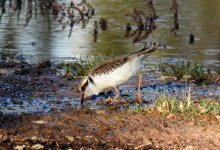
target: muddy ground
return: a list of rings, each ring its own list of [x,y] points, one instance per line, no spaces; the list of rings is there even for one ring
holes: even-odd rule
[[[66,77],[57,76],[53,71],[47,67],[29,67],[27,71],[22,72],[20,68],[16,70],[13,74],[8,75],[2,74],[0,76],[1,89],[0,94],[1,101],[5,101],[5,103],[1,103],[0,124],[0,150],[17,149],[79,149],[183,149],[187,150],[198,149],[220,149],[220,136],[219,117],[210,115],[200,116],[193,119],[176,116],[163,117],[158,111],[154,110],[135,113],[119,109],[121,106],[126,107],[127,102],[113,106],[105,104],[105,102],[96,102],[95,105],[105,106],[91,109],[90,105],[85,104],[84,108],[78,107],[80,94],[77,90],[79,79],[73,79]],[[40,98],[44,101],[49,101],[50,105],[49,111],[46,106],[36,100]],[[65,103],[62,101],[72,101],[76,102],[76,107],[74,107],[67,102]],[[60,104],[65,105],[65,107],[60,107]],[[144,84],[151,84],[149,81]],[[22,109],[28,112],[19,111]],[[4,105],[9,108],[4,109]],[[36,108],[32,107],[36,104]],[[132,82],[127,83],[132,85]],[[32,108],[36,111],[31,111]],[[9,99],[11,104],[9,105]],[[17,106],[20,106],[18,110]]]
[[[198,149],[220,149],[220,136],[219,119],[211,115],[201,116],[193,120],[184,119],[178,116],[165,118],[155,111],[149,112],[144,112],[136,114],[127,112],[121,112],[106,110],[95,111],[86,108],[79,110],[68,110],[61,112],[57,112],[41,115],[4,116],[0,117],[1,124],[0,135],[0,147],[2,150],[7,149],[68,149],[77,149],[183,149],[187,150]]]

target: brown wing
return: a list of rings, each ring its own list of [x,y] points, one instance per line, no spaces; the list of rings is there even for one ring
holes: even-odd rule
[[[144,48],[140,50],[129,54],[130,55],[118,57],[112,60],[106,61],[101,64],[95,68],[94,68],[90,74],[93,75],[98,75],[108,73],[112,71],[112,70],[117,68],[121,66],[125,63],[131,60],[135,57],[139,57],[141,58],[146,57],[150,54],[156,50],[160,47],[160,44],[154,44],[156,45],[151,45],[147,47],[146,44]]]
[[[96,75],[105,74],[111,72],[112,70],[117,68],[121,66],[128,61],[127,57],[125,56],[121,57],[118,57],[112,60],[106,61],[105,61],[98,66],[94,68],[90,74],[92,75]]]

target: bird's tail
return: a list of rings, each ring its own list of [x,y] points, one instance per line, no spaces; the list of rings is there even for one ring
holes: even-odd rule
[[[140,50],[136,52],[131,53],[129,56],[134,56],[143,57],[144,58],[148,56],[153,52],[160,48],[161,44],[159,43],[150,43],[150,45],[147,45],[147,42],[144,47],[145,48],[143,48]]]

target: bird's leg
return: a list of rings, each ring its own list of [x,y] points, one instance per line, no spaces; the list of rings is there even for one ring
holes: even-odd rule
[[[119,95],[119,92],[117,88],[118,87],[114,87],[115,91],[115,95],[112,101],[112,104],[115,100],[116,102]]]
[[[142,78],[142,74],[140,72],[139,76],[138,83],[137,98],[137,102],[140,103],[142,102],[141,95],[140,87],[141,87]]]

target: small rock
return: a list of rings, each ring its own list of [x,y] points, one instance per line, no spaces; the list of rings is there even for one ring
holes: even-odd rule
[[[94,138],[93,137],[93,136],[88,135],[83,138],[89,141]]]
[[[47,122],[43,120],[36,120],[38,121],[33,121],[33,123],[38,124],[46,124]]]
[[[66,136],[67,139],[71,142],[75,141],[74,140],[74,138],[70,136]]]
[[[36,136],[34,136],[30,138],[32,139],[30,140],[36,141],[38,138]]]
[[[104,110],[99,110],[95,113],[99,114],[103,114],[103,115],[107,112]]]
[[[195,150],[195,148],[191,145],[188,146],[183,149],[184,150]]]
[[[17,147],[16,145],[14,149],[17,150],[22,150],[27,146],[23,145],[17,145]]]
[[[36,144],[31,147],[31,148],[35,150],[45,149],[44,148],[44,146],[40,144]]]

